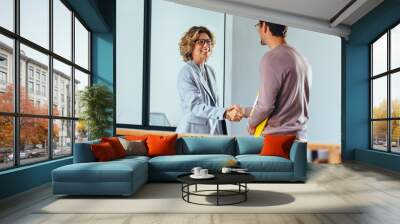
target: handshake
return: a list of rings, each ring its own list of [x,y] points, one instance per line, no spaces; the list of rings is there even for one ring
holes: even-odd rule
[[[240,121],[244,116],[245,118],[245,108],[240,106],[241,105],[233,105],[226,109],[226,110],[224,114],[224,118],[230,121],[236,121],[234,122]]]

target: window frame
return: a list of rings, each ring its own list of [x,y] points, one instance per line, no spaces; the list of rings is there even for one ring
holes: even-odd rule
[[[160,126],[150,125],[150,106],[151,82],[150,78],[151,74],[151,43],[152,1],[144,0],[144,4],[143,37],[143,67],[142,75],[143,79],[142,90],[142,119],[141,124],[136,124],[116,123],[116,112],[113,117],[114,123],[114,133],[116,133],[116,128],[138,129],[147,130],[174,131],[176,131],[176,127],[172,126]],[[226,26],[227,22],[226,20],[227,14],[223,12],[224,16],[224,25],[223,52],[223,59],[224,63],[223,70],[223,97],[221,95],[223,107],[225,102],[225,85],[226,73],[225,68],[226,54],[225,56],[226,48]],[[116,111],[116,90],[117,92],[116,85],[117,81],[114,75],[114,84],[113,88],[115,93],[114,96],[114,111]],[[116,53],[116,46],[113,50],[114,61],[114,65],[116,65],[117,60]],[[114,39],[116,42],[116,19],[114,19]],[[118,66],[114,66],[114,74],[116,74],[116,67]],[[224,130],[225,135],[227,130]]]
[[[391,82],[392,76],[399,72],[400,72],[400,67],[391,69],[391,30],[397,26],[400,25],[400,21],[397,21],[388,28],[374,39],[368,44],[369,50],[369,100],[369,148],[370,150],[389,153],[398,155],[400,152],[392,152],[392,139],[391,133],[392,129],[391,125],[392,121],[400,121],[400,117],[392,117],[392,113],[391,109],[392,105],[391,96]],[[373,82],[374,80],[382,77],[386,77],[387,93],[387,102],[386,109],[387,111],[386,118],[373,118]],[[374,75],[373,72],[373,44],[386,34],[387,36],[387,64],[386,71],[382,73]],[[386,121],[387,128],[386,151],[381,150],[374,148],[373,139],[373,122],[377,121]]]
[[[92,31],[75,10],[64,0],[59,0],[71,13],[70,23],[72,28],[71,33],[71,58],[68,59],[54,52],[53,45],[53,23],[54,19],[53,14],[53,0],[48,0],[49,4],[49,45],[48,49],[27,39],[20,35],[20,0],[13,0],[13,7],[14,12],[13,19],[13,26],[14,30],[12,31],[0,26],[0,35],[12,39],[13,43],[13,61],[11,73],[14,79],[14,90],[13,97],[14,107],[13,112],[0,112],[0,116],[8,117],[12,117],[13,121],[13,158],[14,156],[13,166],[10,167],[0,168],[0,172],[26,166],[28,166],[53,160],[57,160],[73,156],[75,139],[75,123],[80,119],[74,115],[75,107],[71,108],[72,112],[70,116],[57,116],[53,115],[53,99],[54,95],[53,88],[53,59],[72,67],[71,68],[71,80],[72,106],[75,102],[75,87],[74,83],[75,77],[75,69],[87,74],[89,78],[88,86],[91,86],[93,78],[91,68],[92,63],[91,50],[91,43]],[[48,56],[48,73],[46,79],[45,95],[48,96],[48,106],[49,110],[46,115],[20,113],[20,106],[20,45],[22,44]],[[36,162],[21,164],[20,153],[20,118],[46,118],[48,123],[47,148],[48,153],[47,158]],[[53,156],[54,148],[52,143],[53,139],[53,122],[57,120],[64,120],[71,121],[71,153],[67,155],[57,156]],[[88,70],[75,63],[75,18],[79,21],[88,32]],[[27,64],[26,82],[31,81],[35,84],[42,83],[41,72],[39,74],[39,79],[36,83],[36,69],[33,68],[33,79],[31,79],[30,72],[31,67]],[[38,96],[42,96],[41,88]]]

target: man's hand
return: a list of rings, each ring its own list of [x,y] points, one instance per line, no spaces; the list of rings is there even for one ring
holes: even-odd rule
[[[230,121],[239,121],[243,118],[244,114],[244,108],[243,108],[238,105],[232,105],[225,111],[224,118],[229,120]]]
[[[256,128],[251,128],[249,125],[248,129],[248,133],[251,135],[254,135],[255,131]]]

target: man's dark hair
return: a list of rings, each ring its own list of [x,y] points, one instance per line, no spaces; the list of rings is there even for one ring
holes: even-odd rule
[[[273,36],[281,37],[285,37],[287,32],[287,26],[279,24],[263,21],[258,21],[261,23],[265,23],[269,28],[269,29]]]

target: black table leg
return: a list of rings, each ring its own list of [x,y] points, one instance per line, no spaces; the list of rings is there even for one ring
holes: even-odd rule
[[[184,184],[182,183],[181,187],[182,199],[184,199]]]
[[[247,181],[245,184],[245,200],[243,201],[247,201],[247,191],[248,193],[247,185]]]
[[[190,202],[189,198],[190,192],[190,184],[188,184],[187,187],[187,192],[188,190],[187,197],[187,201]]]
[[[217,206],[219,206],[219,184],[217,184]]]

